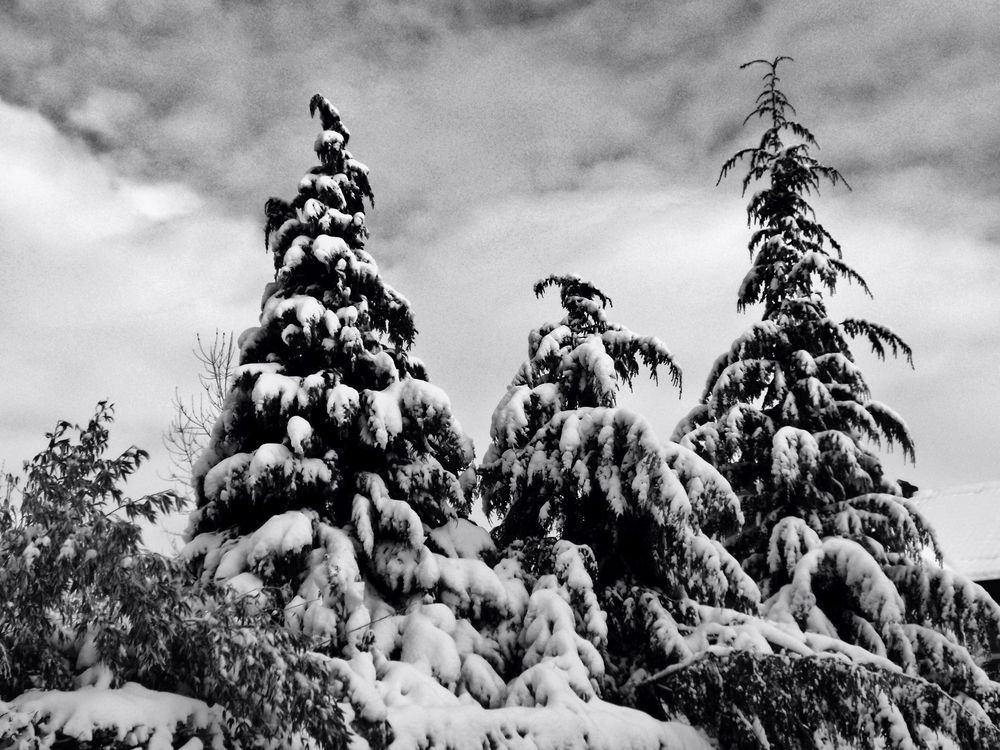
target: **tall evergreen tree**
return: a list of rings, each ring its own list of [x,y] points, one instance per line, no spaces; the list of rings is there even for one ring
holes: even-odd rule
[[[748,205],[752,265],[738,292],[739,309],[762,303],[763,316],[714,363],[699,405],[678,425],[673,438],[706,458],[722,471],[740,497],[747,523],[725,542],[760,586],[765,599],[762,611],[767,618],[843,644],[849,658],[866,660],[860,648],[908,675],[924,679],[971,706],[973,714],[936,725],[907,695],[923,691],[875,681],[873,689],[900,720],[883,721],[878,732],[893,747],[927,746],[926,725],[957,738],[961,722],[974,724],[979,742],[997,742],[992,722],[1000,720],[1000,689],[977,664],[977,658],[995,649],[1000,631],[1000,609],[979,587],[927,558],[939,554],[933,534],[896,482],[886,477],[876,450],[882,445],[897,446],[912,460],[913,442],[904,422],[889,408],[874,400],[848,345],[851,337],[864,336],[881,359],[888,352],[912,362],[910,348],[887,328],[861,319],[831,320],[824,298],[843,278],[868,290],[863,278],[843,261],[840,246],[817,219],[809,201],[824,181],[836,186],[844,179],[812,155],[818,144],[810,131],[792,118],[795,112],[779,85],[779,59],[749,63],[765,65],[764,88],[746,121],[760,119],[767,125],[758,145],[741,150],[724,164],[719,180],[745,161],[744,192],[760,182]]]
[[[346,150],[349,134],[334,106],[318,94],[310,101],[310,113],[319,114],[323,129],[314,144],[320,163],[306,174],[292,203],[273,198],[267,202],[266,242],[275,262],[275,280],[265,286],[259,326],[246,330],[239,339],[240,362],[209,445],[194,469],[197,508],[192,514],[185,556],[204,578],[214,578],[283,612],[289,627],[313,637],[315,649],[334,655],[368,653],[374,641],[387,656],[399,655],[404,634],[395,618],[429,590],[448,587],[430,549],[449,545],[449,531],[459,533],[479,552],[466,512],[473,448],[452,415],[446,394],[428,382],[422,364],[408,353],[416,334],[409,302],[384,282],[373,258],[366,250],[365,200],[373,200],[366,167]],[[453,594],[471,608],[470,591],[459,582]],[[382,712],[359,709],[360,718],[385,717]],[[354,679],[345,662],[337,661],[344,679]],[[458,683],[457,670],[442,680]]]
[[[292,204],[273,198],[267,202],[267,243],[275,262],[275,280],[265,288],[259,325],[240,336],[240,366],[209,446],[194,470],[198,507],[192,522],[195,533],[235,526],[242,532],[288,508],[311,509],[343,525],[351,520],[372,526],[368,547],[389,527],[407,537],[421,519],[438,526],[467,507],[461,479],[471,480],[472,445],[453,418],[444,393],[427,383],[422,364],[408,353],[416,333],[408,301],[383,282],[373,258],[364,249],[367,234],[363,201],[372,197],[367,168],[346,150],[349,134],[333,106],[318,94],[310,103],[311,113],[319,112],[324,129],[314,145],[321,162],[304,177]],[[380,503],[384,494],[403,499],[408,507]]]

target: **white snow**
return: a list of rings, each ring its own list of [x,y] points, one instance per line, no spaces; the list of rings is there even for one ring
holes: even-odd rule
[[[495,552],[495,546],[491,537],[487,530],[467,519],[458,518],[447,522],[441,526],[430,531],[428,536],[442,552],[447,557],[453,557],[477,560]]]
[[[303,456],[313,431],[312,427],[308,421],[302,417],[296,415],[289,419],[286,427],[289,440],[292,451],[298,456]]]
[[[307,340],[311,339],[314,332],[319,324],[323,320],[326,310],[318,299],[308,295],[295,295],[286,298],[275,294],[268,299],[261,314],[261,327],[265,328],[282,323],[294,322],[297,328],[305,333]]]
[[[815,597],[812,593],[812,579],[822,565],[826,565],[827,571],[840,577],[856,599],[857,606],[873,621],[882,626],[903,621],[903,602],[895,586],[872,556],[856,542],[838,537],[827,537],[816,547],[802,555],[793,569],[792,582],[785,585],[765,607],[765,613],[775,606],[775,599],[798,619],[808,615],[815,606]]]
[[[344,384],[340,383],[329,390],[327,397],[327,411],[336,425],[344,425],[350,423],[359,408],[360,396],[356,390]]]
[[[149,690],[137,683],[127,683],[118,689],[83,687],[73,691],[28,691],[8,703],[0,703],[0,737],[19,737],[14,731],[21,727],[20,737],[27,739],[35,734],[32,723],[39,724],[50,738],[56,732],[61,732],[79,742],[90,742],[96,729],[110,729],[119,742],[125,742],[127,737],[136,744],[147,743],[148,750],[172,750],[175,730],[178,725],[190,724],[194,729],[206,729],[215,738],[212,745],[221,747],[222,712],[218,706],[209,707],[204,702],[174,694]]]
[[[216,499],[222,497],[222,492],[229,489],[232,476],[242,474],[254,458],[249,453],[238,453],[220,461],[207,472],[204,481],[204,492],[207,499]]]
[[[302,378],[282,375],[277,373],[263,372],[256,380],[251,397],[258,411],[263,411],[276,403],[282,414],[286,412],[296,403]]]
[[[313,512],[291,510],[271,517],[249,537],[249,541],[246,559],[247,564],[252,568],[269,555],[281,555],[299,551],[313,541]]]
[[[252,573],[246,571],[233,577],[226,581],[225,585],[240,595],[256,598],[262,596],[264,587],[262,579]]]
[[[264,443],[255,450],[248,471],[248,478],[251,483],[256,483],[270,472],[279,471],[287,476],[291,474],[293,463],[293,457],[288,448],[279,443]]]
[[[678,722],[661,722],[642,712],[620,707],[598,700],[567,705],[562,704],[544,709],[509,707],[488,711],[473,705],[391,705],[388,714],[395,736],[389,750],[415,750],[432,747],[462,749],[488,746],[516,750],[710,750],[715,747],[701,732]]]
[[[772,441],[772,475],[780,485],[791,487],[810,481],[817,468],[819,460],[819,448],[813,435],[807,431],[790,426],[784,426],[775,432]]]
[[[390,440],[400,433],[403,428],[403,418],[401,408],[402,382],[394,382],[381,391],[365,390],[361,395],[365,416],[363,436],[370,444],[384,449]]]

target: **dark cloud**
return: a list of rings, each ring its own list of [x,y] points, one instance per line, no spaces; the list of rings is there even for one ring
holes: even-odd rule
[[[1000,192],[995,156],[1000,152],[1000,81],[993,73],[1000,62],[1000,12],[991,4],[827,2],[589,2],[509,0],[505,2],[190,2],[36,0],[4,7],[0,38],[0,97],[36,109],[134,175],[188,181],[240,213],[255,212],[266,195],[289,192],[308,159],[313,128],[303,115],[308,96],[320,89],[340,105],[357,135],[356,152],[373,166],[383,202],[380,231],[402,234],[428,210],[453,212],[456,203],[480,203],[502,193],[581,188],[600,169],[613,181],[623,160],[653,169],[660,184],[709,185],[721,161],[750,137],[739,126],[757,90],[757,74],[736,69],[746,59],[783,53],[799,59],[786,69],[786,86],[832,161],[858,182],[927,164],[936,172],[920,216],[935,204],[938,194],[957,190],[995,198]]]

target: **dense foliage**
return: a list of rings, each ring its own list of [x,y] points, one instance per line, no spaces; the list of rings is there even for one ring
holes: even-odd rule
[[[876,748],[891,747],[922,748],[982,748],[995,746],[997,734],[983,720],[983,716],[929,682],[898,671],[858,665],[841,659],[735,650],[726,654],[710,654],[686,667],[677,680],[661,680],[657,692],[665,705],[681,712],[696,725],[707,728],[726,750],[758,750],[762,748]]]

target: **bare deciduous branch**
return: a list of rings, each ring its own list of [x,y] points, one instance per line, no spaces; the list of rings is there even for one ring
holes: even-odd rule
[[[172,468],[169,479],[185,485],[189,484],[194,464],[207,444],[214,424],[223,407],[232,376],[238,363],[234,333],[216,330],[211,344],[206,345],[200,334],[196,336],[197,345],[192,351],[201,367],[198,377],[202,391],[185,399],[177,389],[173,397],[174,416],[164,436],[163,441],[171,460]]]

